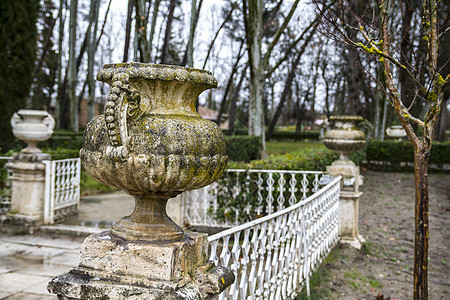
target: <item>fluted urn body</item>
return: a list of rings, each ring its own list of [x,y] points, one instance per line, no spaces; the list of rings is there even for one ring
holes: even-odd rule
[[[135,197],[136,206],[132,215],[117,223],[112,229],[112,233],[130,240],[178,240],[183,238],[183,231],[167,215],[165,209],[167,200],[186,190],[198,189],[211,183],[218,178],[226,166],[225,143],[220,129],[215,123],[201,118],[196,111],[195,102],[199,94],[205,90],[218,86],[215,78],[207,71],[181,67],[134,63],[105,65],[96,78],[111,85],[111,91],[105,106],[104,114],[96,117],[90,121],[86,128],[83,139],[83,147],[80,152],[81,159],[86,171],[99,181],[124,190]]]
[[[358,128],[358,124],[365,120],[360,116],[346,116],[342,115],[340,116],[332,116],[328,119],[326,127],[327,127],[323,140],[324,145],[329,149],[334,151],[340,155],[339,161],[349,163],[348,155],[364,148],[367,142],[365,133]]]

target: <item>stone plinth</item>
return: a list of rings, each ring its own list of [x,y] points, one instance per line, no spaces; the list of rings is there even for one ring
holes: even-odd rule
[[[361,248],[361,243],[365,241],[363,237],[359,234],[358,225],[359,197],[363,194],[359,190],[360,185],[362,185],[362,178],[359,167],[349,160],[336,160],[331,166],[327,166],[327,174],[334,176],[342,176],[342,180],[339,205],[339,234],[342,243],[347,243],[359,249]]]
[[[62,299],[207,299],[220,292],[234,281],[234,276],[230,270],[216,266],[206,261],[207,236],[203,234],[188,234],[183,241],[168,242],[128,241],[106,231],[99,234],[93,234],[85,240],[81,248],[80,265],[69,273],[55,278],[49,283],[48,288],[50,292],[56,294]]]
[[[2,218],[1,227],[3,232],[20,233],[33,233],[43,221],[44,202],[45,194],[45,166],[42,161],[51,159],[50,154],[38,153],[22,153],[13,154],[13,161],[7,165],[12,170],[12,175],[10,178],[12,187],[11,202],[11,207],[10,211],[6,216]]]

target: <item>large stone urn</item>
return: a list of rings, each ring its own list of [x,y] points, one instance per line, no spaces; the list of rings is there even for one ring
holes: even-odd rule
[[[348,243],[357,248],[361,248],[361,244],[365,239],[359,234],[358,223],[359,198],[362,194],[358,189],[363,182],[359,167],[347,157],[354,152],[363,149],[367,142],[366,134],[361,129],[370,129],[371,125],[360,116],[348,116],[340,115],[338,116],[331,116],[327,121],[325,125],[326,131],[323,138],[324,145],[329,149],[334,151],[339,154],[339,158],[327,167],[327,174],[334,176],[342,176],[339,209],[339,233],[341,242]]]
[[[358,124],[365,120],[360,116],[352,116],[340,115],[338,116],[332,116],[327,120],[327,124],[325,126],[327,129],[323,138],[324,145],[329,149],[334,151],[339,154],[339,158],[335,163],[343,163],[347,164],[352,163],[347,156],[354,152],[363,149],[367,142],[365,133],[358,128]]]
[[[207,71],[181,67],[136,63],[105,65],[96,78],[111,85],[111,91],[106,102],[104,114],[96,117],[90,121],[85,130],[80,156],[86,171],[99,181],[124,190],[135,197],[135,208],[132,214],[115,224],[110,231],[92,235],[86,239],[82,247],[80,265],[69,274],[55,278],[49,285],[50,291],[68,299],[125,299],[133,295],[134,299],[206,299],[218,293],[233,282],[234,276],[228,269],[217,267],[206,261],[207,235],[187,234],[166,215],[166,201],[186,190],[198,189],[211,183],[218,178],[226,166],[225,143],[220,129],[215,123],[202,119],[195,110],[195,101],[200,93],[217,85],[215,78]],[[196,294],[199,298],[184,298],[182,294],[191,295]],[[85,275],[101,279],[85,281]]]

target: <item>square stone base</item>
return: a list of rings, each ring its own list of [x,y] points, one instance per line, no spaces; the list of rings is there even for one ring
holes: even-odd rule
[[[193,274],[198,266],[206,263],[207,239],[207,234],[195,234],[185,235],[185,240],[173,242],[128,241],[111,234],[109,230],[101,233],[89,236],[84,242],[81,247],[80,267],[99,271],[103,271],[109,274],[118,274],[126,276],[136,276],[159,280],[174,281]]]
[[[161,282],[155,281],[148,287],[149,281],[132,284],[125,284],[127,277],[111,274],[111,279],[108,279],[92,276],[91,272],[79,268],[75,268],[67,274],[54,278],[47,287],[50,292],[58,295],[58,299],[109,299],[120,300],[124,299],[131,300],[154,300],[158,299],[177,300],[185,299],[200,300],[204,299],[201,294],[198,287],[194,283],[189,283],[182,287],[178,288],[176,284],[170,284],[166,282]]]
[[[81,247],[80,265],[67,274],[54,278],[49,284],[47,288],[50,292],[58,295],[59,299],[175,299],[208,299],[213,295],[221,292],[235,280],[232,272],[226,268],[216,267],[210,262],[206,261],[207,234],[185,234],[185,240],[173,242],[128,241],[114,235],[109,230],[101,233],[88,236]]]
[[[42,216],[30,216],[19,214],[9,214],[0,216],[0,233],[17,234],[34,234],[38,230],[40,225],[42,225]]]

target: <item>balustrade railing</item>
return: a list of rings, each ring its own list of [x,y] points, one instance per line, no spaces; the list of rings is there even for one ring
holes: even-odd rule
[[[274,170],[256,170],[230,169],[225,171],[221,178],[216,182],[202,189],[186,192],[182,195],[185,211],[184,221],[186,225],[195,226],[209,226],[225,228],[238,225],[243,223],[280,210],[293,205],[306,198],[319,190],[323,173],[318,171],[296,171]]]
[[[80,188],[81,162],[79,157],[74,159],[69,159],[49,161],[44,161],[46,168],[45,176],[46,176],[45,198],[44,209],[44,224],[52,224],[72,215],[77,214],[80,196]]]
[[[9,177],[10,179],[11,172],[6,166],[7,163],[11,161],[12,157],[2,157],[4,156],[0,157],[0,216],[1,214],[5,214],[10,210],[11,204],[11,183]]]
[[[341,177],[337,177],[325,186],[319,189],[313,194],[286,208],[277,211],[271,214],[213,235],[208,238],[210,259],[219,265],[231,268],[237,277],[234,284],[220,295],[220,299],[283,299],[294,298],[305,285],[309,290],[309,279],[313,272],[320,264],[338,240],[338,209]]]

